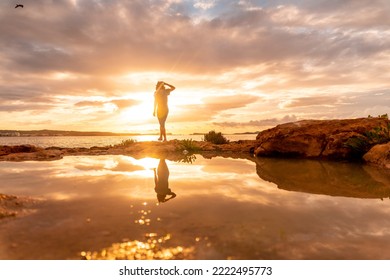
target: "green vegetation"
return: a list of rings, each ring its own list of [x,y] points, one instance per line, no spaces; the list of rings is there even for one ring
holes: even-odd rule
[[[204,141],[210,142],[214,144],[225,144],[229,143],[229,140],[224,137],[221,132],[216,133],[214,130],[213,130],[204,135]]]
[[[190,155],[185,155],[181,160],[180,158],[179,162],[187,163],[191,164],[195,162],[196,158],[197,157],[193,154],[188,154]]]
[[[387,112],[386,114],[380,115],[378,115],[378,119],[379,118],[389,119],[388,116]],[[373,116],[369,115],[368,114],[368,118],[373,118]]]
[[[179,140],[179,142],[181,146],[180,150],[183,151],[187,151],[188,153],[192,153],[196,152],[200,150],[201,149],[197,146],[195,141],[191,139],[185,139],[183,140]]]
[[[116,146],[123,147],[127,147],[132,145],[136,143],[137,141],[134,139],[126,139],[128,140],[124,140],[119,144]]]
[[[196,156],[193,154],[200,151],[200,148],[193,139],[184,139],[182,140],[178,140],[178,141],[180,145],[178,149],[178,151],[182,152],[183,153],[183,157],[178,161],[180,162],[192,164],[196,160]]]
[[[368,152],[371,147],[378,144],[386,143],[390,141],[390,122],[386,128],[382,127],[376,127],[366,132],[362,135],[352,137],[347,140],[344,146],[350,148],[355,156],[359,157],[363,156],[367,152]],[[387,119],[387,113],[386,116]]]

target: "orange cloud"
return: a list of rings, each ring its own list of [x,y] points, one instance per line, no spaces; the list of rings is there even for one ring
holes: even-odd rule
[[[285,116],[331,118],[336,117],[356,117],[375,110],[382,114],[389,110],[383,101],[389,95],[390,79],[387,69],[390,62],[390,40],[388,28],[390,8],[383,0],[337,1],[268,1],[266,5],[256,1],[166,1],[162,0],[134,1],[58,1],[49,5],[46,0],[37,0],[26,5],[24,9],[14,9],[9,2],[1,1],[0,7],[0,118],[8,120],[2,124],[8,128],[19,128],[21,123],[43,123],[50,118],[53,126],[79,127],[86,117],[97,121],[89,124],[99,128],[102,123],[113,122],[112,129],[120,129],[123,125],[111,111],[95,110],[105,106],[121,109],[137,105],[139,94],[153,91],[156,79],[167,79],[177,86],[177,92],[198,92],[196,97],[187,96],[186,102],[170,113],[170,122],[194,122],[201,126],[202,122],[233,123],[239,117],[244,125],[252,120],[281,119]],[[382,90],[385,96],[369,95]],[[35,113],[35,120],[29,119],[31,110]],[[343,104],[344,100],[353,100],[354,104]],[[8,115],[10,111],[14,114],[12,119]]]

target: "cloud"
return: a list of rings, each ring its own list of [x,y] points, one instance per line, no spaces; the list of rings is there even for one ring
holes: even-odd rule
[[[379,89],[389,88],[390,36],[390,7],[386,0],[308,1],[283,0],[271,1],[196,0],[192,1],[164,0],[104,1],[37,0],[26,4],[24,9],[14,9],[12,3],[3,0],[0,4],[0,112],[17,112],[40,111],[43,118],[52,119],[53,125],[63,123],[61,119],[49,114],[55,108],[73,108],[80,110],[110,106],[121,109],[137,105],[136,95],[142,92],[152,92],[156,79],[168,79],[184,92],[196,88],[198,95],[170,115],[171,121],[192,122],[215,121],[219,123],[228,123],[244,116],[243,124],[258,118],[273,119],[259,114],[258,107],[272,116],[292,115],[325,117],[354,115],[367,109],[363,101],[349,106],[342,103],[356,95],[356,91],[369,93]],[[105,111],[87,111],[97,120],[105,117]],[[379,108],[381,99],[373,98],[369,108]],[[140,80],[121,79],[131,74]],[[92,102],[90,96],[103,98]],[[332,106],[333,110],[318,109]],[[264,104],[276,105],[267,109]],[[339,113],[340,108],[347,109]]]
[[[75,106],[80,107],[101,107],[104,103],[105,105],[105,102],[99,101],[82,101],[77,103],[76,102]]]
[[[35,1],[24,14],[6,14],[1,22],[2,49],[6,51],[9,69],[29,72],[66,71],[91,75],[102,75],[120,73],[130,70],[143,71],[153,69],[165,70],[166,65],[173,65],[177,71],[191,71],[195,73],[206,71],[222,71],[230,67],[251,65],[256,61],[260,63],[290,59],[314,59],[321,62],[340,59],[340,53],[344,52],[343,56],[360,55],[372,55],[389,48],[389,40],[385,39],[381,45],[367,39],[361,31],[332,29],[314,20],[317,16],[327,22],[328,18],[314,9],[310,10],[300,9],[296,6],[280,6],[276,8],[250,10],[228,1],[229,14],[215,14],[213,18],[194,25],[191,17],[182,13],[191,13],[179,2],[174,2],[165,8],[162,1],[109,1],[99,4],[93,1],[81,2],[76,8],[67,1],[60,1],[50,5],[45,1]],[[194,6],[201,3],[210,6],[212,2],[194,2]],[[344,17],[337,17],[337,22],[342,21]],[[44,12],[46,17],[39,17]],[[181,14],[174,13],[177,9]],[[350,55],[346,50],[351,49]],[[358,15],[359,19],[365,15]],[[378,4],[377,11],[381,8]]]
[[[45,111],[54,108],[54,106],[52,105],[46,105],[40,104],[42,105],[20,104],[0,104],[0,112],[2,111],[7,112],[26,111]]]
[[[179,112],[171,112],[172,117],[168,117],[170,121],[179,122],[189,122],[210,121],[219,114],[220,114],[231,109],[243,108],[252,103],[258,100],[259,98],[255,96],[242,94],[237,95],[221,96],[217,96],[207,97],[203,99],[203,104],[186,105],[178,108]]]
[[[214,122],[213,124],[221,127],[228,128],[236,128],[251,127],[260,128],[272,126],[275,126],[282,123],[294,122],[298,120],[298,118],[294,115],[287,115],[281,118],[274,118],[258,120],[253,120],[246,122]]]
[[[214,0],[196,0],[198,1],[194,1],[194,5],[192,5],[196,8],[202,9],[203,10],[207,10],[215,6],[215,2],[217,2]]]
[[[290,10],[299,8],[281,7],[274,9],[247,10],[235,5],[236,12],[229,14],[218,14],[211,20],[194,25],[190,16],[173,14],[174,8],[178,9],[179,3],[173,3],[163,10],[162,1],[110,1],[99,4],[95,1],[81,2],[76,8],[67,1],[60,1],[50,5],[45,1],[35,1],[24,14],[15,14],[8,13],[2,21],[2,32],[5,44],[5,49],[13,60],[9,61],[11,68],[21,71],[65,71],[100,75],[124,72],[128,68],[139,70],[146,70],[152,67],[161,69],[170,63],[178,62],[177,69],[194,71],[221,70],[227,67],[252,64],[254,60],[262,62],[297,57],[335,54],[348,46],[358,46],[368,52],[375,52],[370,43],[356,38],[348,38],[348,34],[339,33],[339,38],[332,39],[335,34],[322,26],[317,30],[312,30],[310,22],[301,22],[301,33],[277,20],[282,15],[291,14]],[[312,18],[316,15],[300,9],[297,18]],[[319,46],[326,46],[330,51],[326,51]],[[43,12],[47,16],[39,17]],[[11,25],[12,29],[4,27]]]
[[[139,103],[140,105],[140,101],[136,100],[128,99],[118,99],[116,100],[111,100],[111,103],[115,104],[118,108],[118,109],[122,109],[138,105]]]
[[[244,107],[249,104],[251,104],[255,102],[259,99],[259,97],[251,95],[239,94],[235,95],[223,96],[212,96],[204,98],[203,101],[206,106],[208,110],[217,111],[221,111],[236,108],[240,108]]]
[[[119,109],[123,109],[134,106],[138,105],[140,102],[136,100],[128,99],[113,99],[115,100],[103,101],[82,101],[75,103],[75,106],[78,107],[102,107],[105,105],[110,104],[114,104]]]
[[[301,107],[314,106],[333,106],[337,103],[339,98],[335,96],[316,96],[312,97],[304,97],[294,98],[282,103],[282,107],[287,108]]]

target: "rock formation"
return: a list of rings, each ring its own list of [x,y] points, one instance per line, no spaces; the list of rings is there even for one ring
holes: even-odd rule
[[[388,142],[390,138],[389,133],[390,124],[388,119],[384,118],[361,118],[359,119],[329,120],[306,120],[283,124],[277,126],[259,133],[256,139],[257,141],[254,150],[255,156],[272,156],[291,157],[314,158],[345,159],[361,158],[370,148],[377,144]]]
[[[362,157],[365,161],[365,162],[370,164],[390,169],[390,142],[389,142],[385,144],[380,144],[373,147]]]

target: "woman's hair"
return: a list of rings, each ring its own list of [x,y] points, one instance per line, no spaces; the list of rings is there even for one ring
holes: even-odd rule
[[[163,88],[164,82],[162,81],[158,81],[156,85],[156,88],[157,90],[161,88],[162,86]]]

